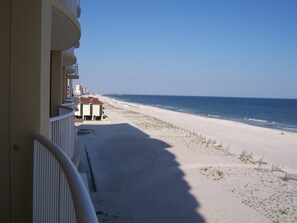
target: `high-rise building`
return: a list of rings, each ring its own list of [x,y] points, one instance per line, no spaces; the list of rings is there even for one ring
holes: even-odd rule
[[[74,95],[83,95],[90,94],[90,92],[88,88],[84,85],[80,84],[76,84],[75,86],[75,90]]]

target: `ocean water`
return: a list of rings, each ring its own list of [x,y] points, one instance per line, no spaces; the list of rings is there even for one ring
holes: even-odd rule
[[[297,132],[297,99],[272,99],[250,98],[215,97],[185,96],[167,96],[145,95],[105,95],[114,98],[118,100],[153,106],[170,110],[215,118],[231,120],[246,123],[252,125]]]

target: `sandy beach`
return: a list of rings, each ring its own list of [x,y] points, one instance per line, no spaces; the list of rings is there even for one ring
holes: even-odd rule
[[[153,107],[122,102],[99,96],[105,103],[108,120],[100,122],[88,121],[78,124],[78,129],[87,132],[78,136],[80,143],[84,146],[90,165],[90,170],[85,169],[91,182],[90,187],[92,199],[100,221],[107,222],[297,222],[297,181],[293,180],[297,175],[297,134],[288,132],[252,126],[241,123],[197,116],[165,110]],[[271,172],[272,164],[284,172],[277,171]],[[286,174],[293,179],[283,180]]]
[[[240,154],[244,150],[249,153],[253,153],[255,159],[259,159],[263,157],[264,161],[274,165],[278,165],[285,169],[297,170],[297,133],[288,132],[272,129],[254,126],[242,123],[194,115],[167,110],[154,107],[130,103],[120,101],[104,97],[103,99],[114,106],[127,110],[136,112],[150,116],[165,122],[170,123],[177,127],[182,128],[190,132],[194,132],[199,135],[206,137],[206,139],[214,140],[218,143],[230,148],[230,150],[236,154]]]

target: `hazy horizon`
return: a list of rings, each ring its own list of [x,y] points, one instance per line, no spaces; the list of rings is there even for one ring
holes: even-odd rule
[[[149,94],[125,93],[105,93],[95,92],[91,92],[91,94],[96,94],[108,96],[115,95],[128,95],[145,96],[165,96],[182,97],[206,97],[229,98],[240,98],[263,99],[276,99],[293,100],[297,100],[297,98],[281,98],[257,97],[239,96],[219,96],[213,95],[215,96],[205,95],[183,95],[165,94]]]

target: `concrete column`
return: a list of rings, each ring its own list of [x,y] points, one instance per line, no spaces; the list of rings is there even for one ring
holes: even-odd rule
[[[12,0],[1,0],[1,17],[0,21],[1,33],[0,50],[1,72],[1,86],[0,90],[1,104],[1,119],[0,156],[1,174],[0,195],[1,199],[0,206],[1,213],[0,222],[32,222],[32,167],[33,143],[31,135],[33,131],[39,132],[48,137],[49,125],[49,83],[51,31],[51,1],[47,0],[30,0],[26,1]]]
[[[63,99],[63,78],[64,74],[63,69],[63,55],[62,51],[52,51],[51,56],[51,89],[50,100],[51,106],[50,104],[51,110],[51,117],[59,115],[59,107],[62,103]]]
[[[10,160],[9,137],[9,121],[10,117],[9,106],[9,101],[10,97],[9,94],[10,58],[10,17],[11,13],[10,8],[10,0],[2,0],[0,3],[1,14],[0,25],[1,29],[0,42],[0,58],[1,70],[0,81],[1,85],[0,90],[1,105],[0,114],[1,119],[0,138],[0,174],[2,183],[0,185],[0,195],[1,199],[0,206],[0,222],[11,222],[10,214],[11,212],[11,202],[10,198],[11,194],[10,186],[11,188],[10,177]]]

